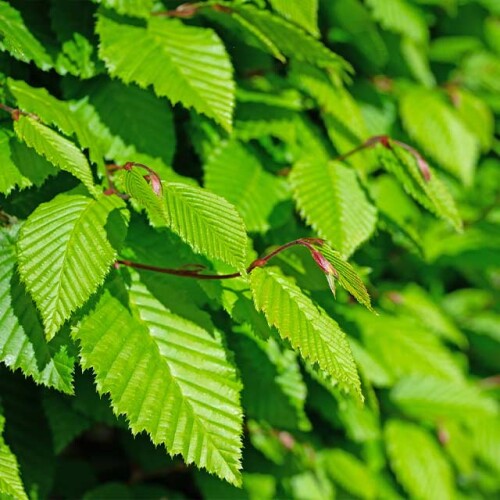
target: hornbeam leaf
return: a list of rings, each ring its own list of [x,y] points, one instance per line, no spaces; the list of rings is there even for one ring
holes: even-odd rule
[[[303,28],[314,36],[319,36],[319,32],[317,24],[318,20],[318,0],[270,0],[271,5],[276,12],[277,12],[287,20],[296,24]]]
[[[359,378],[356,367],[346,336],[337,323],[323,311],[317,308],[313,302],[288,278],[284,276],[275,268],[255,268],[250,275],[250,282],[255,305],[259,311],[263,311],[269,324],[276,327],[282,337],[289,340],[293,348],[299,351],[303,358],[318,364],[322,372],[339,382],[353,393],[359,400],[363,400]]]
[[[35,306],[29,297],[24,286],[20,283],[16,268],[16,259],[15,244],[18,230],[16,226],[10,230],[4,229],[0,231],[0,309],[2,313],[0,317],[0,361],[12,369],[21,369],[24,375],[32,377],[35,382],[68,393],[73,393],[72,380],[72,374],[75,359],[65,343],[58,338],[48,343],[45,338],[42,324]]]
[[[193,463],[236,485],[241,483],[240,473],[242,417],[239,396],[240,385],[236,379],[235,369],[228,361],[221,336],[217,331],[211,334],[198,326],[171,313],[134,276],[131,294],[131,307],[139,312],[134,316],[125,302],[127,294],[117,279],[108,285],[95,308],[73,332],[80,343],[82,367],[95,371],[97,388],[100,394],[109,393],[115,413],[126,415],[133,433],[147,431],[155,444],[164,444],[171,455],[181,454],[186,463]]]
[[[19,465],[16,457],[5,442],[2,435],[5,427],[5,418],[1,412],[2,408],[0,406],[0,496],[7,498],[12,498],[24,500],[28,500],[28,497],[26,493],[20,476]]]
[[[374,207],[368,200],[358,181],[354,171],[338,162],[309,161],[305,160],[294,166],[290,178],[296,201],[302,215],[321,237],[326,239],[330,243],[345,257],[351,255],[356,248],[370,237],[376,225],[376,211]]]
[[[98,192],[94,184],[90,167],[87,160],[81,151],[75,144],[39,122],[31,117],[24,116],[20,116],[18,121],[14,121],[14,128],[19,138],[29,146],[57,167],[70,173],[79,179],[85,186],[91,194],[96,195]]]
[[[197,252],[205,254],[209,257],[218,259],[239,269],[244,273],[246,261],[246,242],[247,238],[244,222],[235,208],[223,198],[203,189],[179,183],[165,183],[163,187],[166,205],[167,225],[185,241]]]
[[[450,465],[446,460],[436,442],[424,429],[416,425],[396,420],[390,420],[387,424],[385,430],[385,440],[391,466],[397,478],[410,497],[428,500],[442,499],[449,500],[456,498],[453,485],[454,481]]]
[[[101,4],[108,8],[111,8],[117,11],[118,13],[131,16],[144,17],[148,17],[152,10],[154,4],[154,0],[93,0],[93,1]]]
[[[151,17],[146,28],[120,23],[107,14],[100,14],[96,28],[100,38],[99,56],[104,60],[111,75],[118,77],[127,83],[134,82],[143,87],[152,85],[157,95],[168,97],[173,104],[179,102],[214,119],[227,130],[231,131],[235,89],[232,67],[224,46],[217,34],[212,29],[187,26],[175,19],[161,19],[157,17]]]
[[[333,266],[337,272],[338,276],[335,277],[339,284],[346,290],[361,304],[371,311],[373,311],[371,304],[371,300],[367,290],[362,280],[351,265],[343,259],[339,252],[332,249],[329,245],[324,244],[322,245],[315,245],[316,247],[321,253]]]
[[[40,311],[48,340],[52,338],[57,331],[70,316],[72,312],[85,303],[103,281],[116,256],[116,248],[125,236],[126,217],[123,201],[114,196],[102,196],[97,200],[81,194],[61,194],[49,202],[41,204],[30,216],[21,229],[18,242],[19,271],[22,279]]]
[[[14,8],[6,1],[1,0],[0,5],[0,51],[8,51],[13,57],[24,62],[29,62],[33,61],[39,68],[46,71],[53,67],[53,63],[51,58],[40,41],[36,39],[26,26],[19,11]]]

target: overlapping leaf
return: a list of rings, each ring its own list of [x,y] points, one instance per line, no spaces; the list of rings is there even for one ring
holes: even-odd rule
[[[369,238],[375,228],[376,220],[376,211],[374,207],[368,200],[358,181],[354,171],[338,162],[309,161],[305,160],[294,166],[290,177],[295,199],[302,215],[321,237],[326,239],[330,243],[345,257],[349,256],[358,246]]]
[[[282,337],[289,340],[293,348],[299,351],[303,358],[317,364],[323,372],[350,390],[357,397],[362,399],[360,383],[353,357],[345,335],[335,321],[317,307],[290,279],[285,277],[275,268],[257,268],[250,275],[250,282],[255,305],[258,310],[263,311],[269,324],[276,327]]]
[[[15,245],[17,234],[17,228],[0,230],[0,308],[2,312],[0,316],[0,361],[12,369],[21,369],[25,376],[32,377],[35,382],[68,393],[72,393],[72,375],[75,359],[70,347],[66,345],[65,339],[56,339],[48,343],[45,338],[42,324],[37,311],[29,297],[24,286],[20,282],[17,274]]]
[[[148,17],[152,10],[154,4],[154,0],[93,0],[94,2],[99,3],[108,8],[115,9],[118,13],[131,16],[144,17]]]
[[[214,119],[229,131],[232,126],[232,116],[234,104],[234,84],[230,60],[219,37],[211,29],[187,26],[174,19],[149,18],[147,28],[121,23],[108,14],[99,15],[96,29],[100,37],[100,55],[104,60],[111,75],[118,77],[127,83],[133,82],[143,87],[152,85],[157,95],[168,97],[173,104],[180,102],[187,107],[193,107],[197,112],[205,114]]]
[[[163,443],[170,454],[181,454],[186,463],[193,463],[236,485],[241,481],[239,473],[241,453],[242,412],[239,403],[239,386],[233,366],[229,363],[219,332],[212,335],[198,326],[171,313],[141,284],[135,280],[131,293],[133,308],[138,307],[138,315],[132,315],[125,303],[126,297],[120,283],[107,286],[94,310],[75,331],[75,337],[80,341],[82,365],[95,371],[98,390],[101,394],[109,392],[116,414],[125,414],[134,433],[146,430],[155,444]]]
[[[20,140],[21,140],[57,167],[70,173],[79,179],[85,186],[91,194],[97,194],[97,189],[94,184],[91,170],[87,160],[81,151],[70,141],[31,117],[22,116],[14,124],[14,128]]]
[[[48,340],[52,338],[57,331],[76,309],[84,304],[103,281],[116,256],[116,249],[125,236],[127,218],[123,202],[117,197],[102,196],[96,200],[80,194],[71,193],[60,195],[49,202],[41,204],[31,215],[22,227],[18,242],[19,271],[22,279],[40,311]]]
[[[313,35],[318,37],[319,33],[317,24],[318,12],[318,0],[271,0],[271,4],[274,10],[288,20],[300,26]]]
[[[386,424],[385,433],[385,441],[391,467],[395,473],[398,480],[408,494],[413,497],[428,500],[433,500],[437,498],[445,500],[455,498],[453,473],[450,465],[446,460],[434,439],[429,435],[427,431],[413,424],[397,420],[391,420]]]

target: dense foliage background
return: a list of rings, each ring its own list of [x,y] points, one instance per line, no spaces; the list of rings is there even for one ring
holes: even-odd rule
[[[286,0],[182,3],[168,0],[0,0],[0,169],[0,496],[16,498],[362,498],[489,499],[500,495],[500,323],[498,293],[500,286],[499,132],[500,88],[500,4],[494,0]],[[296,244],[246,273],[254,260],[297,238]],[[133,263],[169,268],[183,277],[133,267]],[[239,274],[233,279],[202,279],[202,274]],[[360,276],[371,294],[374,313]]]

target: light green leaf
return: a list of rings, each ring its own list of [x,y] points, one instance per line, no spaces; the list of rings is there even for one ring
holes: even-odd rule
[[[275,268],[255,268],[250,275],[250,282],[255,305],[259,311],[263,311],[269,324],[276,327],[282,337],[289,340],[293,348],[299,351],[303,358],[317,364],[324,373],[340,383],[356,397],[362,400],[363,398],[355,363],[345,335],[336,322],[314,304],[290,279],[285,277]]]
[[[455,497],[453,472],[434,439],[422,428],[412,424],[396,420],[391,420],[386,424],[385,433],[385,441],[391,467],[395,473],[398,480],[405,490],[411,497],[426,500],[451,500]]]
[[[289,21],[296,24],[304,29],[314,36],[319,36],[319,32],[317,24],[318,20],[318,0],[270,0],[271,5],[276,12]]]
[[[17,188],[20,190],[34,185],[38,187],[51,175],[55,174],[57,171],[50,163],[40,156],[32,149],[28,147],[23,143],[18,141],[8,129],[0,129],[0,163],[2,166],[2,174],[0,177],[0,193],[9,195],[11,191]]]
[[[478,419],[474,416],[469,422],[468,428],[473,440],[474,447],[477,454],[483,462],[487,464],[490,468],[500,473],[500,421],[498,415],[491,417]]]
[[[422,43],[427,41],[428,37],[428,31],[424,17],[419,10],[406,0],[367,0],[366,3],[371,8],[373,17],[386,29],[402,35],[407,36],[416,42]]]
[[[468,383],[445,380],[433,377],[423,377],[419,375],[401,379],[393,388],[390,396],[393,402],[407,415],[426,420],[438,421],[443,418],[462,419],[493,416],[499,411],[494,401],[483,395],[479,389]]]
[[[246,245],[247,237],[244,223],[236,209],[225,199],[200,188],[177,183],[167,183],[163,186],[166,205],[166,217],[167,225],[197,252],[222,261],[237,268],[244,273],[246,262]]]
[[[2,313],[0,320],[0,361],[12,370],[21,369],[24,375],[30,377],[37,383],[68,393],[73,393],[73,378],[74,356],[65,338],[57,338],[50,342],[46,341],[42,324],[37,311],[27,293],[25,288],[19,281],[16,266],[16,257],[15,246],[18,228],[14,227],[10,230],[4,229],[0,231],[0,309]]]
[[[379,159],[383,167],[399,181],[405,191],[419,203],[440,218],[448,222],[458,231],[462,231],[462,221],[454,201],[445,184],[441,181],[436,172],[431,171],[430,179],[426,181],[421,172],[413,155],[404,149],[396,145],[392,144],[391,151],[382,146],[377,149]]]
[[[223,141],[211,154],[204,166],[204,173],[205,187],[216,194],[223,197],[234,205],[242,216],[249,231],[266,232],[270,227],[270,217],[275,206],[281,201],[287,197],[287,190],[283,180],[265,171],[257,156],[246,146],[233,139],[232,141]]]
[[[150,14],[153,8],[154,0],[93,0],[93,1],[102,5],[107,8],[111,8],[117,11],[118,13],[131,16],[143,17],[147,18]]]
[[[13,498],[23,500],[28,500],[21,478],[17,459],[5,442],[2,435],[5,427],[5,418],[2,413],[2,409],[0,406],[0,495],[5,496],[4,498]]]
[[[428,90],[423,88],[415,87],[404,92],[400,102],[400,113],[404,128],[423,150],[433,158],[444,168],[459,178],[468,186],[472,183],[475,168],[479,153],[479,142],[462,121],[456,112],[444,102],[439,94],[434,90]]]
[[[149,18],[147,28],[120,23],[110,16],[102,14],[98,16],[97,29],[100,39],[100,57],[104,60],[111,75],[118,77],[126,83],[134,82],[143,87],[152,85],[157,95],[168,97],[173,104],[180,102],[186,107],[192,107],[198,112],[213,118],[227,130],[231,130],[235,91],[232,66],[223,44],[218,36],[211,29],[187,26],[174,19]]]
[[[325,467],[328,474],[336,482],[346,491],[353,494],[356,498],[369,499],[374,499],[377,495],[377,484],[375,479],[369,469],[355,456],[341,449],[336,449],[332,450],[326,450],[322,452],[320,458]]]
[[[295,165],[290,176],[290,180],[296,201],[302,216],[315,230],[321,237],[325,239],[345,257],[351,255],[357,247],[369,238],[375,229],[376,221],[376,211],[374,207],[368,200],[358,181],[354,171],[338,162],[309,161],[304,160]]]
[[[193,463],[236,485],[240,484],[242,413],[239,401],[240,386],[236,379],[235,369],[228,360],[220,333],[211,334],[194,324],[171,313],[135,278],[131,293],[131,305],[136,314],[132,314],[126,304],[126,294],[119,282],[110,283],[103,293],[94,311],[75,329],[74,335],[80,341],[82,366],[95,372],[98,392],[110,394],[115,413],[126,415],[133,434],[146,430],[155,444],[164,444],[171,455],[181,454],[186,463]]]
[[[51,129],[30,117],[21,116],[18,121],[14,121],[14,128],[20,140],[21,140],[57,167],[70,173],[79,179],[89,191],[92,195],[97,195],[98,191],[94,184],[90,167],[87,160],[81,151],[74,144]]]
[[[116,249],[125,236],[128,212],[124,211],[123,201],[114,196],[101,196],[98,200],[79,194],[61,194],[49,202],[41,204],[30,216],[21,229],[18,242],[19,271],[22,279],[40,311],[45,328],[47,338],[51,339],[66,320],[70,317],[71,313],[84,304],[103,281],[116,256]]]
[[[10,5],[9,2],[1,0],[0,3],[0,50],[9,52],[13,57],[24,62],[29,62],[33,61],[38,67],[45,71],[52,69],[53,63],[51,58],[40,41],[36,39],[26,26],[20,12]]]

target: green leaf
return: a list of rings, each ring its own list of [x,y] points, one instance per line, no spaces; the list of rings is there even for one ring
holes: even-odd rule
[[[0,361],[13,370],[21,369],[24,375],[32,377],[35,382],[68,393],[73,393],[73,378],[72,373],[75,360],[72,350],[68,348],[68,342],[62,338],[58,338],[48,343],[45,338],[42,323],[35,307],[28,295],[25,288],[19,281],[16,266],[16,257],[15,246],[17,234],[17,226],[10,230],[4,229],[0,231],[0,309],[2,313],[0,320]]]
[[[375,479],[369,469],[355,456],[341,449],[334,449],[321,452],[321,460],[325,467],[328,474],[346,491],[353,494],[356,498],[369,499],[373,499],[377,497],[377,484]]]
[[[29,62],[33,61],[38,67],[45,71],[51,69],[53,65],[52,59],[40,41],[28,30],[20,13],[6,1],[1,0],[0,3],[0,50],[9,52],[15,58],[24,62]]]
[[[164,188],[166,207],[166,217],[167,225],[197,252],[222,261],[244,272],[246,261],[246,243],[247,239],[245,227],[240,215],[232,205],[224,199],[203,189],[178,183],[165,183]]]
[[[109,283],[92,313],[75,329],[74,335],[80,341],[82,366],[95,372],[98,391],[102,394],[109,393],[116,413],[126,415],[133,434],[146,430],[155,444],[164,444],[171,455],[181,454],[186,463],[195,463],[233,484],[240,485],[242,413],[239,403],[239,386],[234,368],[228,361],[220,332],[210,333],[190,322],[171,313],[141,284],[135,280],[131,292],[132,307],[138,314],[132,314],[126,304],[126,297],[119,283]]]
[[[426,153],[436,160],[436,162],[451,173],[458,177],[468,186],[472,183],[475,168],[479,153],[479,142],[463,122],[455,111],[445,103],[436,91],[415,87],[404,92],[400,102],[400,113],[404,128]]]
[[[448,222],[458,231],[462,231],[462,221],[454,201],[446,186],[434,171],[431,172],[431,178],[427,181],[425,180],[414,156],[404,149],[392,143],[390,151],[382,146],[378,148],[378,155],[382,166],[400,182],[404,190],[420,204],[440,218]]]
[[[462,419],[470,418],[474,419],[484,417],[493,416],[499,411],[494,401],[483,395],[479,389],[468,383],[445,380],[433,377],[412,376],[401,379],[393,388],[390,395],[393,402],[407,415],[426,420],[438,421],[443,418]]]
[[[24,141],[26,144],[57,167],[70,173],[79,179],[89,191],[92,195],[97,195],[98,191],[94,184],[90,167],[87,160],[81,151],[74,144],[51,129],[30,117],[22,116],[14,124],[14,128],[20,140]]]
[[[212,153],[204,165],[204,172],[205,188],[233,203],[241,215],[249,231],[266,232],[271,226],[270,218],[273,210],[279,202],[287,197],[287,190],[283,180],[265,171],[257,156],[246,146],[236,140],[222,142]]]
[[[360,383],[353,357],[346,337],[336,322],[314,304],[290,279],[285,277],[275,268],[255,268],[250,275],[250,282],[255,305],[259,311],[263,311],[269,324],[276,327],[283,338],[289,340],[293,348],[299,351],[303,358],[317,364],[324,373],[340,383],[359,399],[363,399]]]
[[[338,277],[335,278],[341,286],[346,290],[361,304],[371,311],[373,311],[369,294],[362,280],[351,265],[336,251],[326,244],[321,245],[314,245],[333,266],[338,273]]]
[[[426,500],[434,500],[438,498],[444,500],[456,498],[454,488],[454,481],[452,469],[446,460],[436,442],[425,430],[413,424],[391,419],[386,425],[385,432],[385,441],[391,467],[395,473],[398,480],[406,491],[411,497]]]
[[[152,85],[157,95],[168,97],[173,104],[180,102],[186,107],[192,107],[198,112],[213,118],[227,130],[231,131],[235,92],[232,66],[223,44],[218,36],[211,29],[187,26],[174,19],[161,19],[157,17],[151,17],[146,28],[120,23],[108,14],[100,14],[96,28],[100,38],[99,55],[105,62],[110,74],[120,78],[126,83],[134,82],[143,87]]]
[[[101,196],[98,200],[79,194],[61,194],[49,202],[41,204],[30,216],[21,229],[18,242],[19,271],[22,279],[40,311],[43,321],[47,338],[51,339],[66,320],[70,317],[72,312],[84,304],[103,282],[108,271],[116,256],[116,248],[125,236],[126,226],[128,217],[122,200],[114,196]]]
[[[38,187],[51,175],[55,174],[57,171],[50,163],[36,153],[35,151],[16,139],[11,132],[3,128],[0,132],[0,162],[2,166],[2,174],[0,177],[0,193],[9,195],[11,191],[17,188],[21,190],[34,185]]]
[[[296,201],[302,216],[315,230],[321,237],[325,239],[345,257],[351,255],[357,247],[369,238],[375,229],[376,221],[376,210],[368,200],[358,181],[354,171],[338,162],[332,161],[326,164],[322,161],[305,160],[295,165],[290,176],[290,180]]]
[[[154,0],[93,0],[93,1],[102,5],[107,8],[111,8],[115,10],[119,13],[125,15],[141,17],[149,17],[154,5]]]
[[[317,24],[318,20],[318,0],[270,0],[271,5],[276,12],[289,21],[303,28],[315,37],[319,36],[319,32]]]
[[[427,41],[428,37],[428,31],[425,20],[420,11],[406,0],[367,0],[366,3],[371,8],[373,17],[386,29],[402,35],[407,36],[416,42],[423,43]]]
[[[5,418],[2,413],[2,409],[0,405],[0,494],[6,498],[24,499],[28,500],[28,497],[26,493],[20,476],[19,467],[17,459],[5,442],[2,435],[5,427]]]

